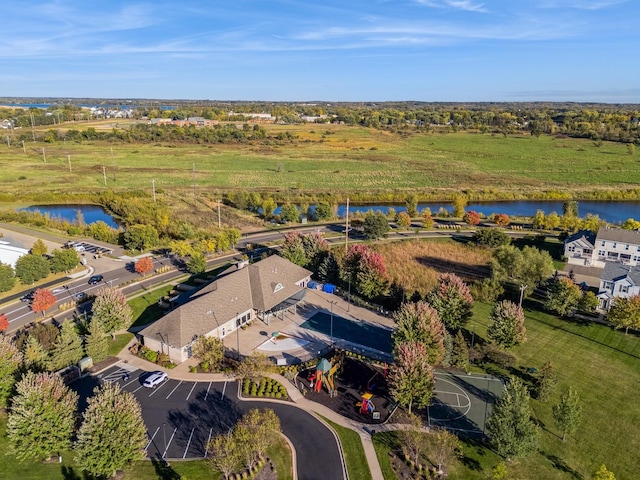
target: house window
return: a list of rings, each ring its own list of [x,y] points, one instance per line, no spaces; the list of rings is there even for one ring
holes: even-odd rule
[[[625,249],[625,250],[629,250],[629,246],[630,248],[629,244],[626,244]]]
[[[568,249],[569,252],[574,252],[575,250],[575,246],[569,246]]]
[[[605,241],[602,241],[601,244],[602,247],[606,246],[605,245]]]
[[[598,254],[600,255],[598,256],[602,256],[602,257],[606,255],[606,252],[603,250],[599,250]]]
[[[608,281],[605,281],[604,284],[604,289],[606,290],[610,290],[612,287],[612,282]]]
[[[621,285],[620,288],[620,292],[623,293],[628,293],[628,285]]]
[[[614,241],[613,246],[614,249],[617,248],[617,243],[615,242]]]
[[[274,288],[273,293],[275,293],[283,289],[284,288],[282,284],[280,283],[278,283]]]

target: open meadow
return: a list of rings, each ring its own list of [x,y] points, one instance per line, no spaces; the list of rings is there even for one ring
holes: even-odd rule
[[[309,125],[265,125],[270,139],[240,143],[197,144],[193,143],[122,143],[118,141],[85,140],[81,143],[60,141],[52,143],[26,141],[25,152],[15,137],[11,145],[0,144],[0,180],[4,187],[2,193],[19,195],[52,192],[93,194],[104,190],[143,189],[151,192],[151,182],[155,180],[156,189],[191,191],[194,185],[209,192],[252,189],[287,192],[293,195],[301,193],[349,192],[373,200],[384,194],[402,197],[409,190],[431,199],[443,198],[461,191],[473,192],[484,199],[499,198],[538,198],[544,196],[562,198],[573,193],[604,198],[623,195],[620,190],[636,188],[640,181],[639,155],[628,155],[625,144],[604,142],[600,147],[588,140],[542,136],[508,136],[474,133],[393,133],[388,131],[340,125]],[[275,136],[288,131],[294,138],[279,140]],[[62,127],[82,129],[84,124],[70,124]],[[114,122],[105,122],[105,128],[114,128]]]

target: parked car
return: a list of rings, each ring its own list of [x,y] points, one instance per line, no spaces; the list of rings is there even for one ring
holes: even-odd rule
[[[143,381],[143,386],[147,388],[154,388],[159,385],[168,380],[168,375],[164,372],[158,371],[154,371]]]
[[[100,283],[102,280],[103,282],[103,275],[94,275],[89,279],[88,284],[93,285]]]

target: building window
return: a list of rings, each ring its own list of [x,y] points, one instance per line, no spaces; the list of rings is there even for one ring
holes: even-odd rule
[[[283,289],[284,288],[282,284],[280,283],[278,283],[275,287],[273,291],[273,293],[275,293]]]
[[[602,247],[606,246],[605,245],[605,241],[602,241],[601,244]]]
[[[620,292],[623,293],[628,293],[628,285],[621,285],[620,288]]]
[[[606,254],[607,253],[603,250],[599,250],[598,255],[604,257]]]
[[[629,246],[630,248],[629,244],[626,244],[625,249],[625,250],[629,250]]]
[[[569,252],[574,252],[575,250],[575,246],[569,246],[568,249]]]
[[[612,287],[612,282],[608,281],[605,281],[604,284],[604,289],[606,290],[610,290]]]
[[[613,246],[614,249],[617,248],[617,243],[615,242],[614,241]]]

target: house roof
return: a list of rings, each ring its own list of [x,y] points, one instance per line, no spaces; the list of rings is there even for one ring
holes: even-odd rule
[[[640,245],[640,230],[629,230],[618,228],[601,227],[598,232],[596,241],[601,241],[603,240]]]
[[[622,264],[614,262],[606,262],[602,275],[601,280],[615,282],[628,278],[634,285],[640,285],[640,267]]]
[[[593,248],[596,238],[596,234],[589,230],[581,230],[571,235],[565,240],[565,244],[575,243],[580,246]]]
[[[277,255],[273,255],[259,262],[242,267],[217,279],[190,295],[186,303],[171,311],[154,323],[141,331],[142,335],[157,338],[163,338],[166,343],[175,346],[184,346],[197,337],[205,334],[249,310],[267,311],[299,292],[302,288],[295,284],[310,276],[311,272]]]

